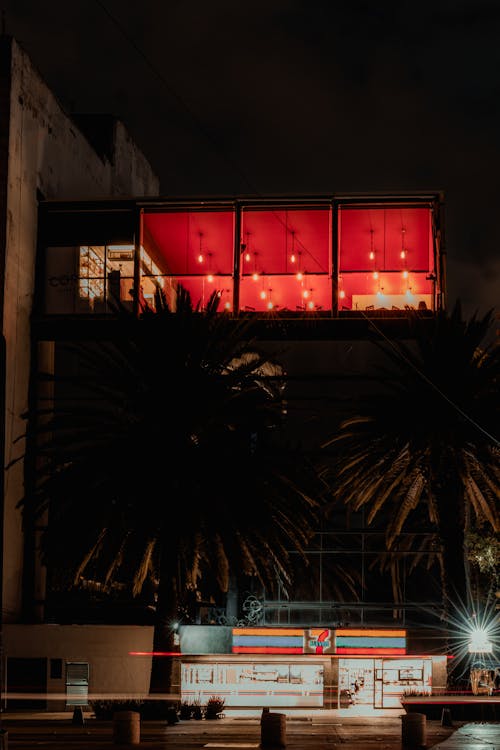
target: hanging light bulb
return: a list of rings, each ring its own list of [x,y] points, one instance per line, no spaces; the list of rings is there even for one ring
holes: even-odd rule
[[[267,307],[269,310],[273,309],[274,305],[273,305],[272,301],[270,301],[267,303]]]
[[[346,295],[345,292],[345,290],[341,289],[339,293],[339,295],[340,299],[344,299]]]
[[[211,283],[214,281],[214,276],[212,274],[208,274],[207,276],[207,280],[210,284]]]
[[[260,298],[264,300],[265,298],[266,300],[267,295],[265,291],[266,290],[262,290],[260,293]]]
[[[290,258],[290,262],[294,265],[296,261],[295,248],[295,231],[291,230],[292,238],[292,244]]]
[[[197,257],[198,263],[200,263],[200,264],[204,262],[204,255],[202,251],[202,240],[203,234],[200,230],[199,235],[199,253]]]
[[[403,270],[402,275],[403,278],[406,279],[408,278],[408,272],[405,268],[405,270]]]
[[[314,309],[314,303],[311,299],[311,301],[309,301],[307,306],[309,310],[310,309]]]
[[[400,253],[400,255],[401,259],[405,259],[406,257],[406,252],[403,248]]]
[[[378,271],[374,271],[373,273],[373,277],[374,279],[378,279],[379,277],[379,273]]]
[[[296,279],[299,281],[301,281],[303,280],[303,276],[302,272],[299,271],[296,275]]]
[[[228,301],[226,301],[224,306],[226,310],[229,310],[231,307],[231,303]]]
[[[310,293],[309,294],[309,290],[304,290],[303,292],[303,296],[306,300],[308,298]]]
[[[250,253],[247,252],[245,255],[245,261],[248,262],[251,260],[251,256]]]
[[[254,281],[258,281],[259,277],[259,274],[256,272],[255,271],[252,275],[253,282]]]
[[[375,258],[375,252],[374,248],[373,239],[374,230],[370,229],[371,240],[370,241],[370,251],[369,256],[370,260],[374,260]]]

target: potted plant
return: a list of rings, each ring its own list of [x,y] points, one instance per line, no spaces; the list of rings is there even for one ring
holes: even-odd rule
[[[180,705],[179,714],[179,718],[182,720],[186,720],[191,719],[193,712],[193,706],[190,702],[186,701],[182,701]]]
[[[192,705],[192,716],[194,719],[201,720],[203,717],[203,713],[201,705],[199,701],[194,701]]]
[[[216,719],[221,717],[225,704],[225,700],[220,697],[215,695],[210,697],[205,708],[205,719]]]

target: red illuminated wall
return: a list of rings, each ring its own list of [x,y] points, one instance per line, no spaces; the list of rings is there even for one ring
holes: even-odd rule
[[[236,213],[232,210],[189,210],[143,214],[142,246],[157,266],[157,272],[185,286],[191,293],[194,301],[204,303],[213,290],[219,290],[224,308],[232,310],[235,269],[238,273],[240,310],[262,311],[283,310],[312,312],[332,309],[332,273],[338,263],[338,303],[340,309],[394,308],[417,307],[419,303],[432,308],[433,286],[428,276],[434,269],[431,214],[429,207],[340,206],[338,212],[338,248],[332,249],[332,206],[290,209],[283,208],[255,207],[242,209],[239,258],[234,259]],[[145,277],[152,271],[143,270]]]

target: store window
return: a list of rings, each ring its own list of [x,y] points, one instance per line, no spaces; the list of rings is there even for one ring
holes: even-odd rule
[[[362,310],[385,309],[393,310],[418,309],[432,309],[435,277],[430,208],[420,207],[395,207],[391,208],[346,206],[339,208],[338,228],[339,248],[339,271],[338,300],[339,310]]]
[[[314,312],[332,309],[332,297],[330,277],[331,236],[329,208],[259,210],[253,208],[242,211],[240,298],[240,311],[278,312],[282,311],[301,312]]]
[[[47,247],[45,262],[45,312],[49,314],[91,314],[114,313],[118,303],[132,310],[132,294],[134,278],[134,254],[135,250],[133,245],[83,245],[74,247]]]
[[[233,311],[234,233],[234,211],[185,210],[181,211],[145,213],[143,217],[141,251],[141,287],[144,295],[154,300],[155,291],[162,289],[169,304],[173,306],[178,285],[182,285],[190,294],[194,304],[204,307],[214,292],[220,296],[219,310]]]

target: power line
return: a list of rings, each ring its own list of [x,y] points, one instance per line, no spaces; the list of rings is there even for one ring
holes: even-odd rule
[[[417,372],[420,377],[459,413],[498,447],[500,446],[500,441],[492,435],[467,414],[453,401],[433,382],[409,359],[405,355],[381,330],[362,310],[363,315],[383,339],[388,342],[391,347],[395,350],[399,357],[403,359],[406,363]]]
[[[163,74],[128,32],[121,22],[111,13],[101,0],[95,0],[95,2],[106,15],[147,66],[161,82],[169,94],[189,116],[196,127],[210,144],[212,148],[226,163],[249,187],[254,194],[258,196],[259,192],[241,169],[224,151],[208,131],[201,120],[169,83]]]

